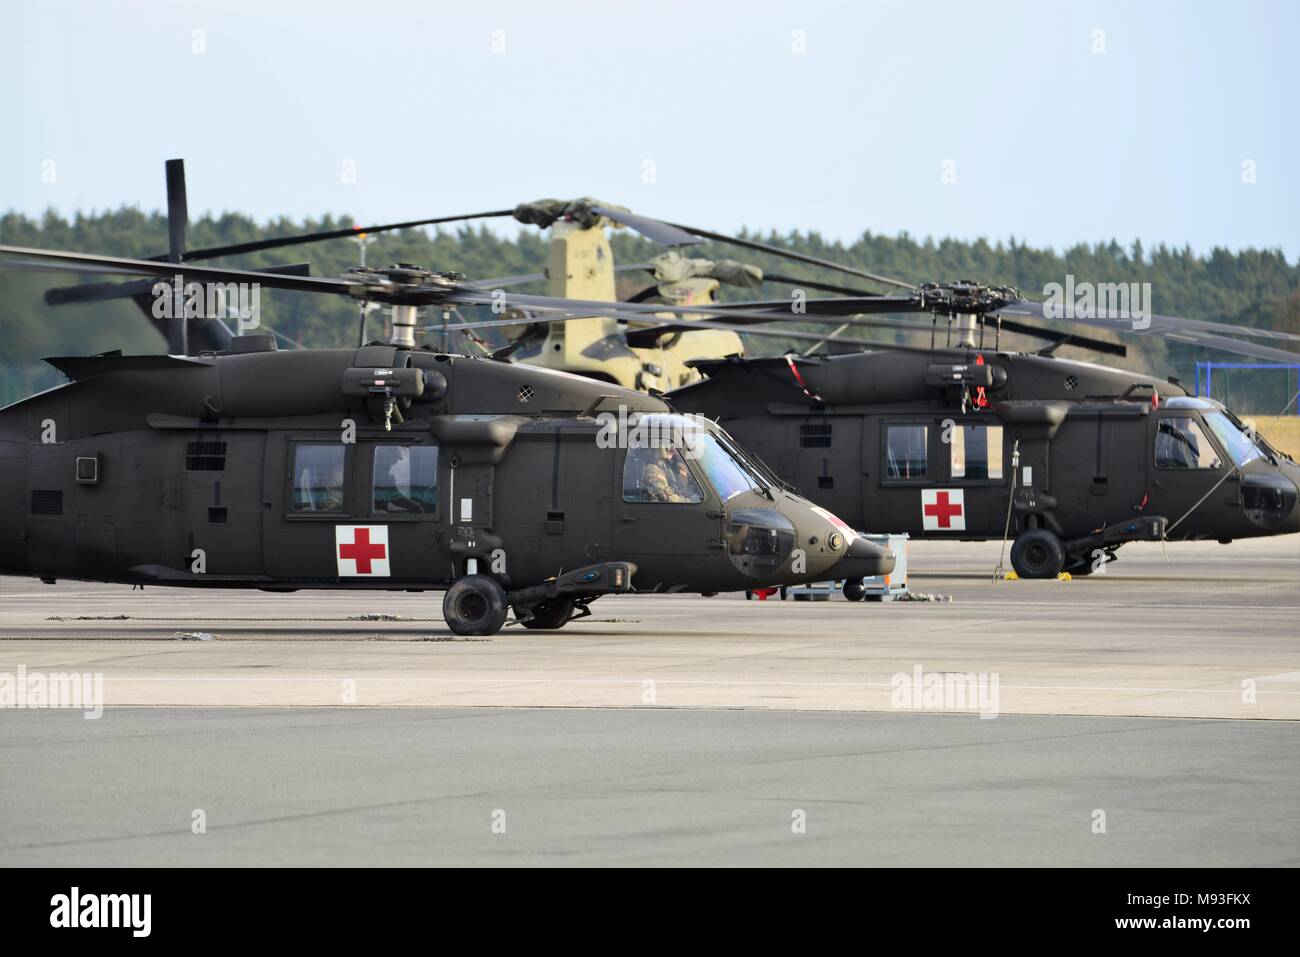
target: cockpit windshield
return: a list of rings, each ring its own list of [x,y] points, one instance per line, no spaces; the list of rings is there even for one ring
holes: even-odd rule
[[[1221,411],[1207,411],[1202,414],[1216,438],[1225,449],[1235,466],[1240,466],[1259,457],[1263,454],[1257,443],[1255,436],[1244,429],[1241,424]]]
[[[683,473],[680,484],[684,485],[687,472],[685,460],[693,462],[702,471],[722,501],[726,501],[743,492],[752,491],[767,492],[767,482],[745,456],[732,448],[723,433],[710,422],[689,416],[672,414],[652,414],[639,417],[628,435],[629,452],[625,469],[625,497],[630,501],[639,499],[627,496],[644,485],[648,488],[656,483],[640,480],[643,467],[641,459],[657,451],[660,457],[672,456],[677,472]],[[690,495],[688,490],[679,498],[665,499],[661,496],[653,500],[699,501],[698,492]],[[650,463],[651,471],[664,463]]]
[[[688,441],[687,455],[693,457],[703,468],[710,483],[724,502],[742,492],[751,491],[763,491],[765,487],[762,481],[745,462],[731,453],[713,433],[703,428],[696,428]]]

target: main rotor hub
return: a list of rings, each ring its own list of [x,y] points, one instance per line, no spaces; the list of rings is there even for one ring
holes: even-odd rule
[[[350,268],[347,274],[348,278],[356,280],[361,287],[353,293],[359,298],[367,298],[368,294],[377,300],[395,303],[425,304],[438,302],[443,296],[456,290],[466,278],[464,274],[452,271],[436,272],[409,263],[400,263],[385,267],[355,266]]]
[[[920,287],[920,295],[924,305],[937,314],[950,316],[965,315],[988,315],[1021,300],[1021,294],[1017,288],[1008,286],[989,286],[966,280],[953,283],[929,283]]]

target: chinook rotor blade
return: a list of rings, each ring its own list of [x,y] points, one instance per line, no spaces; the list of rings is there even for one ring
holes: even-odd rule
[[[698,244],[702,243],[703,239],[680,227],[624,210],[601,205],[591,205],[592,211],[622,225],[629,227],[649,239],[667,247]]]
[[[800,253],[762,242],[734,237],[681,224],[668,224],[701,238],[774,255],[787,259],[867,279],[882,284],[899,288],[912,289],[915,284],[806,254]]]

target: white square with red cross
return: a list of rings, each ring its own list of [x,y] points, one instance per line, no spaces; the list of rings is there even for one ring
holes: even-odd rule
[[[964,489],[922,489],[922,507],[923,531],[964,531],[966,527],[964,504]]]
[[[338,577],[385,577],[390,575],[388,530],[386,525],[336,525],[335,530]]]

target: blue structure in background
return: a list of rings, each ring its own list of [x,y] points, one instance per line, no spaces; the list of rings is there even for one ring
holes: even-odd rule
[[[1213,398],[1212,391],[1212,375],[1214,369],[1277,370],[1288,369],[1296,371],[1296,388],[1300,391],[1300,364],[1270,363],[1242,363],[1211,361],[1197,361],[1195,368],[1195,395]],[[1300,405],[1297,405],[1295,414],[1300,416]]]

